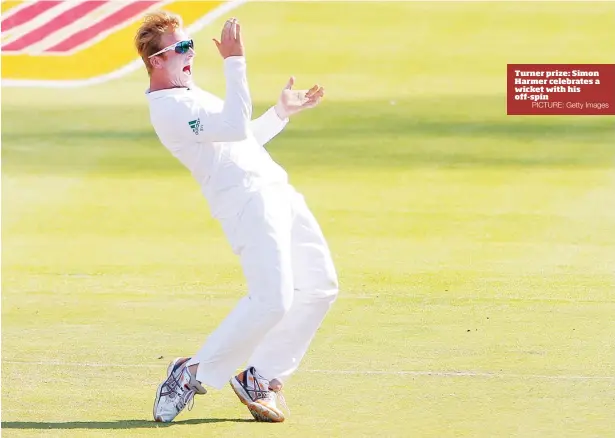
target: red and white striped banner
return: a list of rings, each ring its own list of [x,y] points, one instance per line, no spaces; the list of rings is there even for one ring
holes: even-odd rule
[[[140,60],[134,48],[133,39],[141,18],[148,11],[161,9],[180,14],[189,32],[196,32],[212,21],[245,1],[155,1],[133,0],[126,1],[108,0],[65,0],[61,1],[2,1],[2,15],[0,23],[1,37],[0,47],[2,56],[2,85],[30,85],[75,86],[101,82],[122,75],[139,67]]]

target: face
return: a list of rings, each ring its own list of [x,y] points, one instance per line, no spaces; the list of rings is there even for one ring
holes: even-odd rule
[[[178,53],[174,50],[170,50],[160,55],[154,56],[150,61],[155,71],[151,73],[166,77],[175,87],[185,87],[192,83],[192,70],[195,53],[194,49],[190,48],[187,52],[182,54]],[[180,41],[190,40],[190,38],[183,29],[178,29],[171,33],[162,34],[160,48],[161,49]]]

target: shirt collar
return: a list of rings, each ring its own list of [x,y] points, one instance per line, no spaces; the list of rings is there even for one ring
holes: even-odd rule
[[[167,96],[174,96],[186,94],[186,93],[191,91],[191,88],[187,88],[183,87],[184,88],[172,88],[168,89],[158,90],[152,92],[151,93],[149,87],[145,92],[146,97],[150,99],[155,99]]]

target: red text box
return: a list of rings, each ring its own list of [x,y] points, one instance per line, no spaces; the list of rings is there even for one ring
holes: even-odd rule
[[[507,64],[507,115],[615,115],[615,64]]]

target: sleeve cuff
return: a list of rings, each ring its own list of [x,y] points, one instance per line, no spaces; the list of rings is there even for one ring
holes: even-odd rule
[[[267,121],[267,124],[273,127],[277,127],[281,130],[289,121],[288,117],[284,118],[280,118],[277,113],[274,105],[266,111],[264,115]]]
[[[226,70],[231,69],[238,69],[245,70],[246,66],[246,61],[244,56],[230,56],[224,59],[224,65]]]

